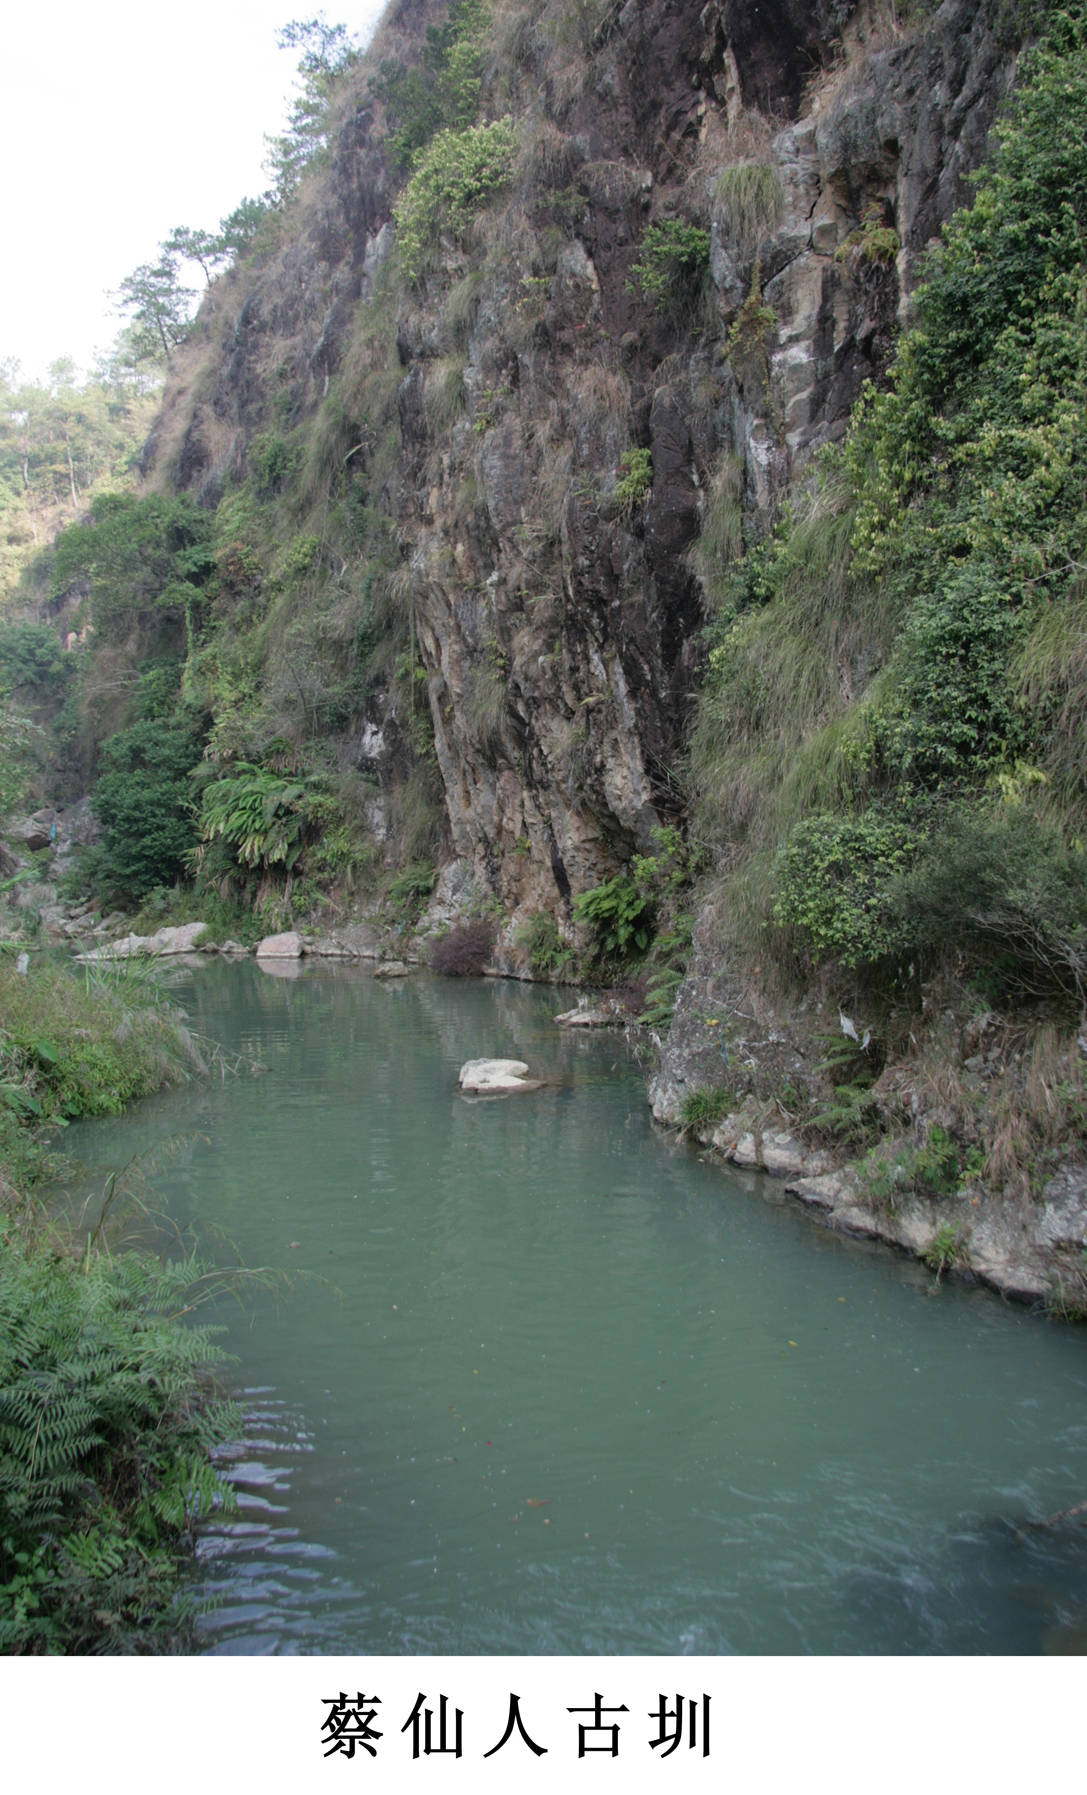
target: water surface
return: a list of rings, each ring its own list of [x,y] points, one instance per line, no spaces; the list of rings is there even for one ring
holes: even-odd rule
[[[996,1653],[1082,1650],[1087,1626],[1087,1529],[1024,1534],[1016,1524],[1087,1499],[1087,1339],[975,1289],[941,1288],[917,1264],[829,1235],[753,1179],[728,1174],[651,1127],[642,1076],[616,1036],[564,1034],[551,1021],[563,995],[495,981],[376,982],[363,969],[307,967],[296,977],[271,977],[250,962],[195,971],[180,993],[196,1026],[267,1071],[165,1094],[120,1120],[72,1132],[80,1152],[113,1166],[159,1148],[154,1199],[210,1253],[226,1238],[248,1263],[310,1273],[287,1296],[219,1306],[247,1410],[246,1436],[228,1455],[241,1513],[205,1532],[197,1571],[219,1606],[203,1625],[203,1647],[217,1653],[517,1654]],[[549,1084],[531,1097],[465,1100],[456,1089],[459,1064],[489,1054],[524,1058]]]

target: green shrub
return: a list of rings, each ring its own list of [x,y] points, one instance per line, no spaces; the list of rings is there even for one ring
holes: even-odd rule
[[[402,267],[408,280],[418,280],[443,234],[462,241],[481,208],[492,200],[511,177],[517,137],[509,117],[465,129],[447,129],[438,134],[420,154],[411,177],[394,209]]]
[[[56,541],[52,589],[61,596],[79,581],[89,582],[94,630],[105,639],[123,639],[143,613],[152,613],[182,624],[193,593],[200,595],[215,572],[211,519],[191,499],[155,494],[139,497],[126,494],[107,494],[94,500],[88,522],[70,526]]]
[[[574,950],[563,941],[554,917],[543,911],[532,914],[518,929],[517,940],[526,952],[532,972],[539,978],[559,976],[570,967],[574,957]]]
[[[196,840],[189,776],[201,755],[202,726],[197,720],[170,722],[148,718],[108,739],[102,750],[102,771],[92,801],[103,831],[101,844],[88,855],[83,865],[95,888],[114,901],[136,903],[155,886],[171,884],[183,877]]]
[[[409,64],[391,59],[383,61],[372,83],[373,92],[382,100],[393,127],[389,140],[392,156],[402,166],[409,166],[438,131],[449,127],[462,129],[475,122],[480,98],[488,17],[482,0],[454,0],[442,25],[428,25],[420,57]]]
[[[646,952],[652,938],[652,906],[645,893],[628,877],[619,874],[578,896],[573,904],[577,921],[588,924],[594,932],[594,951],[600,957],[624,960]]]
[[[0,687],[16,691],[24,689],[37,695],[52,696],[64,685],[71,671],[72,663],[65,654],[55,630],[47,625],[26,621],[0,625]]]
[[[710,237],[707,231],[682,219],[657,220],[646,228],[640,248],[640,258],[631,268],[631,288],[662,309],[675,312],[684,309],[697,299],[709,270]]]
[[[893,809],[873,808],[857,816],[818,815],[799,824],[777,859],[777,893],[773,919],[798,931],[814,963],[831,958],[850,968],[874,965],[890,957],[900,957],[910,949],[914,935],[900,905],[891,898],[894,881],[907,871],[919,845],[919,828]]]
[[[888,896],[904,932],[935,961],[966,952],[975,965],[989,968],[996,1001],[1062,997],[1081,1006],[1087,999],[1087,853],[1080,844],[1067,845],[1057,830],[1034,817],[1023,803],[1004,803],[997,808],[957,805],[918,856],[899,869]]]
[[[437,869],[432,862],[414,862],[405,867],[391,882],[388,893],[388,901],[393,908],[402,911],[406,917],[414,919],[421,911],[437,883]]]
[[[849,1150],[856,1151],[871,1145],[882,1133],[885,1125],[881,1106],[869,1083],[841,1083],[835,1086],[832,1098],[810,1114],[806,1125]]]
[[[650,448],[639,448],[626,451],[621,457],[617,477],[610,497],[614,505],[622,511],[631,512],[647,498],[652,488],[652,458]]]
[[[643,1002],[636,1020],[642,1026],[659,1029],[668,1026],[672,1021],[676,999],[683,977],[683,971],[677,968],[663,967],[652,973],[647,981]]]
[[[289,874],[299,860],[313,816],[313,802],[322,782],[313,778],[291,779],[252,763],[238,762],[230,773],[216,777],[202,787],[199,824],[202,849],[218,839],[231,849],[240,867],[261,874],[280,869]]]
[[[963,1257],[963,1247],[961,1231],[949,1224],[944,1224],[937,1231],[923,1254],[925,1263],[940,1276]]]
[[[276,433],[262,433],[253,438],[249,451],[249,460],[254,476],[258,495],[263,498],[269,498],[278,494],[286,482],[293,466],[293,457],[289,446],[282,436]]]
[[[849,234],[836,252],[835,261],[858,265],[889,265],[894,263],[901,248],[901,241],[896,230],[885,220],[883,204],[877,202],[867,209],[858,228]]]

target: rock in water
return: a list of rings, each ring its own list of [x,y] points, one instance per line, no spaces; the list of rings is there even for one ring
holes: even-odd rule
[[[525,1076],[530,1070],[526,1062],[509,1059],[478,1059],[463,1064],[459,1076],[460,1089],[465,1093],[494,1094],[532,1091],[540,1088],[542,1081],[530,1079]]]

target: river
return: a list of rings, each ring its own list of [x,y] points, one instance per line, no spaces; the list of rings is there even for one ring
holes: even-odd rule
[[[264,1071],[196,1082],[69,1134],[94,1189],[112,1166],[143,1168],[144,1197],[211,1256],[286,1269],[293,1288],[217,1305],[247,1426],[225,1458],[240,1511],[204,1529],[195,1579],[216,1604],[200,1626],[201,1649],[218,1654],[971,1654],[1081,1651],[1087,1641],[1087,1528],[1024,1531],[1019,1524],[1087,1499],[1087,1336],[974,1289],[936,1283],[921,1265],[825,1233],[763,1181],[730,1173],[652,1127],[641,1074],[618,1036],[560,1031],[551,1020],[569,994],[497,981],[375,981],[366,968],[305,964],[273,977],[251,962],[208,965],[187,975],[177,993],[198,1030]],[[523,1057],[547,1087],[515,1098],[465,1100],[456,1087],[461,1062],[487,1055]]]

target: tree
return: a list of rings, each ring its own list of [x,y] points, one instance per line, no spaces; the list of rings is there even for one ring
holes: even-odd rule
[[[204,230],[182,226],[175,228],[160,246],[166,256],[197,263],[203,272],[207,285],[211,284],[213,272],[227,258],[228,252],[221,239]]]
[[[225,256],[240,256],[246,253],[254,244],[260,231],[274,212],[275,204],[274,196],[269,192],[259,198],[244,197],[232,212],[220,221],[218,241]]]
[[[360,53],[343,23],[329,24],[322,13],[307,21],[291,21],[276,34],[279,48],[302,50],[297,67],[300,88],[293,102],[284,134],[266,139],[269,151],[266,166],[273,180],[276,200],[282,201],[295,189],[304,169],[325,148],[330,102],[336,80],[359,60]]]
[[[190,305],[196,294],[179,283],[177,255],[164,247],[159,262],[142,264],[123,280],[116,296],[121,310],[131,312],[133,329],[130,342],[143,360],[170,360],[175,349],[187,336],[190,320]]]

